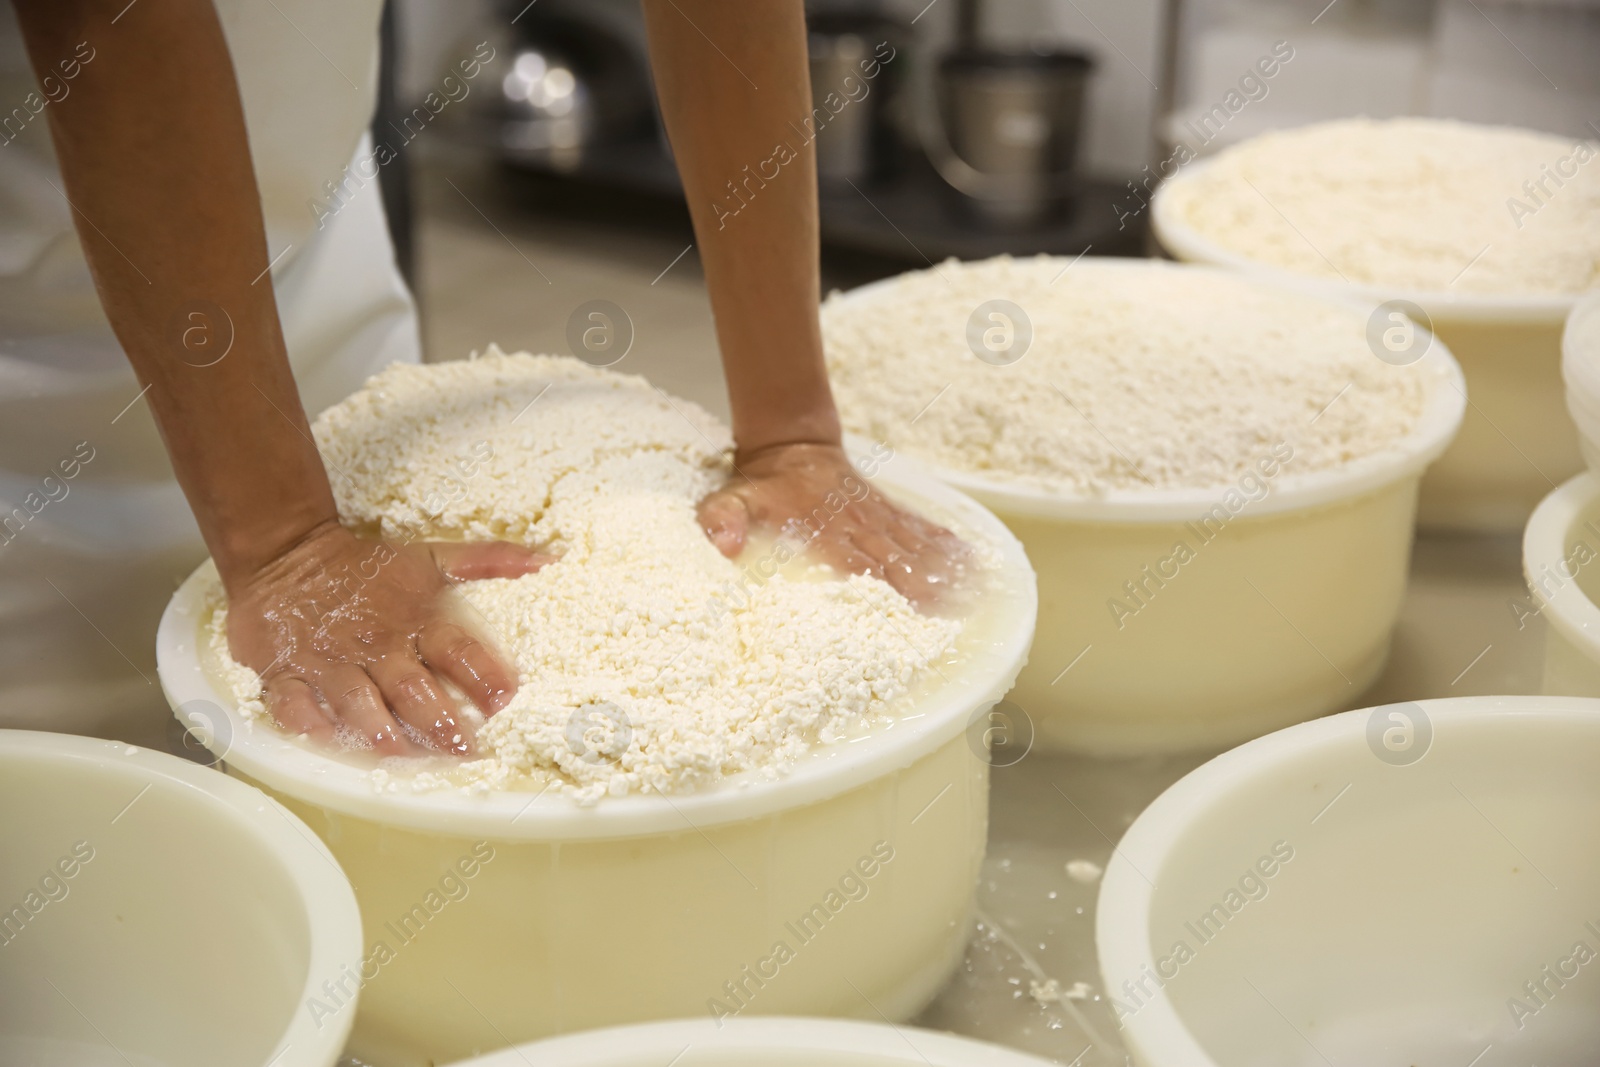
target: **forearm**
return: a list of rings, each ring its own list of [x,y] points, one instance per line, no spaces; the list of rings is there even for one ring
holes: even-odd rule
[[[805,126],[812,110],[802,0],[644,0],[652,63],[663,115],[687,197],[709,289],[732,407],[734,433],[742,454],[792,442],[838,443],[840,432],[823,360],[818,317],[819,261],[815,155]]]
[[[211,0],[145,0],[129,9],[125,0],[17,0],[18,12],[34,69],[43,74],[85,41],[95,50],[69,97],[47,109],[65,191],[107,317],[143,386],[177,474],[226,583],[234,585],[336,515],[332,495],[290,373],[273,293],[260,206],[232,61]]]

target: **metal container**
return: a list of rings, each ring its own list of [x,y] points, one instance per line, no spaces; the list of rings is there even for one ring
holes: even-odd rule
[[[492,68],[501,79],[495,90],[474,98],[469,107],[474,138],[490,146],[502,160],[511,164],[570,173],[591,165],[594,157],[610,146],[644,137],[653,127],[653,107],[648,73],[643,61],[612,28],[569,4],[544,12],[537,8],[497,39],[497,52],[504,57]]]
[[[803,124],[806,135],[815,138],[818,179],[823,186],[846,187],[881,179],[892,167],[898,143],[888,117],[901,66],[907,62],[900,49],[903,42],[899,26],[880,18],[835,14],[810,20],[809,47],[813,110]]]
[[[948,182],[969,198],[982,215],[994,221],[1015,224],[1034,222],[1050,214],[1068,195],[1081,125],[1086,82],[1094,61],[1084,53],[1061,51],[1043,53],[986,49],[962,50],[943,57],[937,71],[937,92],[945,144],[933,146],[930,155]]]

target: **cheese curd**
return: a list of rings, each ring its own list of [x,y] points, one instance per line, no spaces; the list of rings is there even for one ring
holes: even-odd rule
[[[730,432],[705,411],[634,378],[562,358],[491,350],[475,359],[423,366],[394,365],[317,418],[313,427],[346,525],[391,539],[497,539],[550,547],[561,557],[534,575],[461,583],[460,593],[518,668],[521,686],[509,705],[482,725],[477,760],[398,773],[393,761],[372,771],[378,788],[550,788],[585,802],[639,792],[682,793],[746,772],[775,774],[812,749],[881,722],[924,675],[950,656],[962,627],[958,620],[921,614],[886,582],[863,575],[836,577],[808,571],[794,535],[760,546],[737,561],[722,557],[697,524],[695,503],[730,475]],[[263,715],[259,677],[227,655],[226,614],[218,592],[209,634],[218,673],[247,714]]]

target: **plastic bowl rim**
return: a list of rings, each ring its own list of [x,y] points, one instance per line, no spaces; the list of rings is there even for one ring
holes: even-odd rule
[[[293,1011],[273,1051],[273,1064],[333,1065],[347,1041],[356,1011],[343,1009],[331,1020],[314,1021],[302,1007],[312,996],[321,994],[321,983],[360,959],[362,952],[361,915],[350,883],[327,846],[295,815],[265,793],[215,770],[163,752],[103,739],[37,731],[0,729],[0,762],[13,758],[76,764],[107,774],[125,774],[171,785],[175,794],[225,808],[229,817],[273,857],[298,892],[307,923],[310,949],[303,988],[295,999]],[[282,1059],[292,1049],[298,1054]]]
[[[686,1019],[619,1026],[557,1036],[456,1063],[451,1067],[520,1067],[533,1062],[545,1067],[639,1067],[663,1064],[693,1047],[709,1047],[725,1054],[756,1053],[765,1050],[861,1056],[917,1067],[1045,1067],[1052,1062],[1025,1053],[962,1036],[915,1027],[826,1018],[754,1016],[722,1020]]]
[[[1583,437],[1600,438],[1600,290],[1578,301],[1564,324],[1561,341],[1561,364],[1569,409]],[[1594,343],[1587,349],[1580,348],[1579,334],[1587,331],[1594,336]]]
[[[1325,507],[1357,498],[1410,478],[1415,478],[1447,449],[1458,431],[1468,404],[1466,381],[1460,367],[1443,341],[1418,324],[1432,339],[1421,362],[1434,370],[1427,404],[1415,430],[1400,445],[1330,470],[1276,478],[1268,495],[1239,512],[1240,519]],[[1043,519],[1117,524],[1192,522],[1219,505],[1232,484],[1190,489],[1115,490],[1096,496],[1058,491],[989,479],[977,473],[956,470],[921,459],[922,463],[941,480],[1002,513]],[[1090,257],[1074,269],[1105,270],[1164,270],[1209,273],[1274,289],[1366,314],[1371,310],[1346,297],[1308,291],[1302,286],[1266,277],[1246,277],[1214,265],[1177,263],[1142,257]],[[846,307],[867,302],[894,287],[900,275],[829,295],[829,304]]]
[[[231,768],[296,800],[378,823],[452,837],[518,841],[591,840],[697,832],[709,827],[753,819],[826,800],[912,764],[962,734],[978,713],[1005,696],[1027,658],[1037,614],[1037,585],[1022,546],[998,518],[967,496],[938,482],[909,457],[897,454],[882,463],[875,482],[892,496],[900,490],[944,508],[983,536],[1000,556],[1008,590],[992,646],[974,651],[970,670],[866,744],[844,744],[774,780],[723,785],[672,798],[657,794],[608,797],[586,808],[562,796],[506,791],[469,794],[458,790],[377,792],[364,769],[328,757],[270,727],[243,720],[234,701],[218,689],[203,667],[199,646],[202,589],[210,564],[204,564],[181,585],[164,611],[157,633],[158,676],[168,701],[185,725],[210,725],[177,711],[190,701],[207,701],[219,707],[230,723],[232,738],[223,742],[210,728],[200,733]]]
[[[1160,184],[1151,198],[1151,227],[1158,244],[1180,260],[1223,267],[1235,272],[1277,280],[1306,292],[1338,295],[1375,305],[1402,299],[1419,305],[1430,317],[1449,323],[1476,324],[1560,324],[1584,293],[1556,294],[1486,294],[1408,289],[1404,287],[1334,280],[1293,271],[1244,256],[1198,233],[1179,216],[1172,190],[1204,173],[1214,162],[1208,159],[1191,162]]]
[[[1155,890],[1140,871],[1159,879],[1167,859],[1196,821],[1205,816],[1219,799],[1245,789],[1286,761],[1320,750],[1356,743],[1364,745],[1368,717],[1374,708],[1356,709],[1287,727],[1240,745],[1203,763],[1170,786],[1142,811],[1115,847],[1098,891],[1095,940],[1102,984],[1113,991],[1112,980],[1154,969],[1157,956],[1150,942],[1149,915]],[[1436,730],[1463,722],[1514,718],[1600,725],[1600,699],[1556,696],[1477,696],[1414,701],[1427,712]],[[1156,996],[1124,1021],[1121,1032],[1138,1062],[1154,1067],[1219,1067],[1186,1026],[1167,996]]]
[[[1585,508],[1600,498],[1600,476],[1586,470],[1569,479],[1541,500],[1525,527],[1522,546],[1524,580],[1530,594],[1549,624],[1565,639],[1600,663],[1600,607],[1588,598],[1575,579],[1561,572],[1567,553],[1567,537]],[[1541,581],[1550,581],[1552,576],[1558,582],[1552,589],[1541,586]],[[1600,552],[1600,540],[1591,547]]]

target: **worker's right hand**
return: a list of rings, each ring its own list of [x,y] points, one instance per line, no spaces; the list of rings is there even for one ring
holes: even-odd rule
[[[503,708],[517,689],[517,674],[468,627],[450,589],[452,581],[515,577],[537,571],[554,557],[504,542],[401,544],[360,539],[334,522],[319,528],[230,590],[227,624],[232,657],[261,674],[266,707],[283,729],[330,741],[342,732],[364,740],[382,754],[421,754],[431,749],[465,757],[475,751],[469,728],[462,724],[459,708],[439,681],[449,679],[488,716]]]
[[[736,476],[700,502],[697,515],[707,536],[726,557],[735,558],[743,550],[749,529],[756,526],[778,536],[788,529],[804,532],[807,551],[844,574],[868,574],[887,582],[920,609],[929,609],[950,591],[972,551],[956,534],[883,497],[859,474],[840,445],[802,442],[772,445],[753,454],[741,453],[734,460]]]

